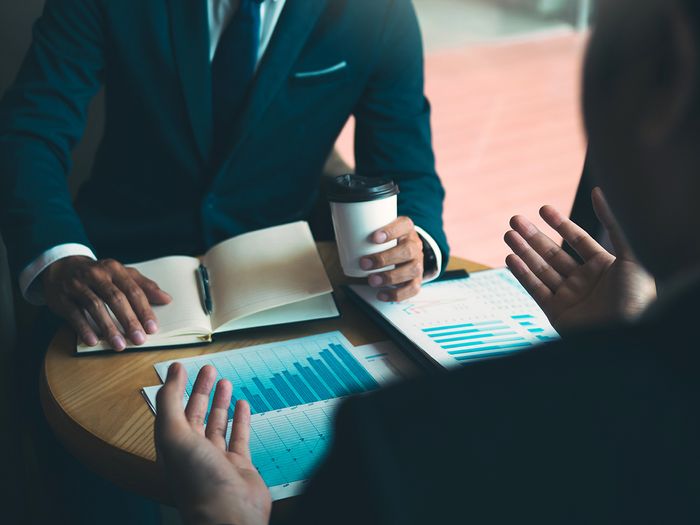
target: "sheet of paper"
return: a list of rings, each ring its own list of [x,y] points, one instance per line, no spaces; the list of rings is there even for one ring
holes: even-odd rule
[[[541,343],[557,339],[558,335],[535,302],[506,268],[475,273],[468,278],[425,285],[419,295],[403,303],[384,303],[376,300],[376,290],[364,285],[351,285],[353,290],[435,361],[446,368],[452,368],[477,359],[489,358],[531,348]]]
[[[259,312],[225,324],[218,328],[219,332],[224,332],[280,325],[329,318],[334,318],[340,315],[332,294],[326,294],[309,299]]]
[[[241,235],[221,243],[209,250],[203,261],[209,270],[213,303],[212,324],[215,331],[225,331],[228,323],[263,311],[330,293],[333,291],[307,222],[297,222]]]
[[[214,365],[222,376],[234,382],[234,398],[242,396],[251,403],[251,451],[254,464],[269,487],[274,501],[299,494],[303,489],[307,479],[324,456],[330,443],[334,413],[342,397],[351,393],[368,391],[418,373],[416,368],[393,343],[385,342],[355,348],[338,332],[307,338],[181,360],[188,373],[188,381],[183,407],[186,403],[198,370],[206,364]],[[151,407],[155,412],[155,397],[160,386],[144,388],[143,393]],[[160,377],[165,377],[170,361],[154,365]],[[344,394],[340,395],[340,387],[345,387]],[[228,419],[234,416],[231,408]]]

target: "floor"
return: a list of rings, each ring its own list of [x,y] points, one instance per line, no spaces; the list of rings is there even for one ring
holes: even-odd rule
[[[583,163],[585,144],[579,109],[581,67],[587,34],[576,32],[567,24],[503,10],[488,2],[449,0],[417,0],[416,5],[426,41],[426,92],[433,106],[433,131],[438,171],[447,190],[445,214],[446,228],[454,254],[491,265],[501,265],[508,252],[502,241],[510,216],[519,212],[535,217],[541,204],[553,204],[566,211],[570,210]],[[345,158],[352,159],[352,121],[339,139],[338,146]]]

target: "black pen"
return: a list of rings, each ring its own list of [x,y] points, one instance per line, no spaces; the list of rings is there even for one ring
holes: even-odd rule
[[[210,283],[208,271],[206,267],[202,264],[200,264],[198,269],[199,271],[200,280],[202,287],[204,307],[205,310],[208,315],[211,315],[213,309],[211,293],[210,288]]]

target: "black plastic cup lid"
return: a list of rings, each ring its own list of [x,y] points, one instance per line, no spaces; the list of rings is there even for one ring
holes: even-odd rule
[[[353,174],[349,174],[335,177],[328,182],[326,186],[326,192],[329,201],[340,203],[368,202],[388,198],[399,194],[399,187],[392,179],[383,178],[365,177]]]

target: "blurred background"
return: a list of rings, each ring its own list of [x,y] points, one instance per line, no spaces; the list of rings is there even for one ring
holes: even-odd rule
[[[580,113],[580,81],[583,57],[593,5],[590,0],[414,0],[422,28],[426,47],[426,90],[433,107],[433,135],[438,171],[447,190],[445,218],[448,237],[454,254],[494,266],[503,266],[508,251],[502,240],[512,214],[521,213],[535,217],[542,204],[556,205],[566,213],[570,212],[583,166],[585,143]],[[337,143],[345,159],[352,159],[352,122]]]

